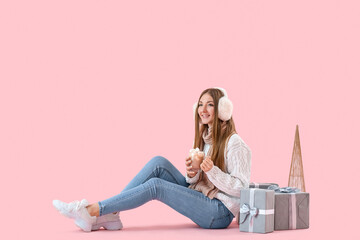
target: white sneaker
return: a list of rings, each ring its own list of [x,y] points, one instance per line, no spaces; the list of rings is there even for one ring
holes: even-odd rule
[[[75,201],[68,203],[63,202],[58,200],[53,200],[53,204],[56,209],[63,215],[69,218],[75,219],[75,224],[79,227],[86,232],[90,232],[92,228],[92,226],[96,221],[96,217],[94,216],[90,216],[90,215],[85,207],[89,205],[88,200],[84,199],[80,201]]]
[[[115,213],[112,213],[97,217],[96,220],[95,224],[92,225],[92,230],[98,230],[102,227],[107,230],[119,230],[123,228],[123,227],[122,223],[119,217],[119,212]]]

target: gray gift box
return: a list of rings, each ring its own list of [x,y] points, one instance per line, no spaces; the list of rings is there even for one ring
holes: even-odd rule
[[[275,183],[262,183],[252,182],[249,184],[249,188],[253,188],[268,189],[268,187],[273,185],[277,187],[279,187],[279,185]],[[235,216],[237,224],[239,225],[239,213]]]
[[[253,188],[249,189],[242,189],[240,197],[240,215],[239,219],[240,225],[239,227],[240,231],[247,232],[266,233],[274,231],[274,198],[275,192],[272,190]]]
[[[295,193],[275,193],[275,224],[274,229],[277,230],[300,229],[304,229],[309,228],[309,193],[303,192],[299,192]]]
[[[260,183],[252,182],[249,184],[249,188],[257,188],[264,189],[268,189],[269,186],[274,185],[278,187],[279,185],[275,183]]]

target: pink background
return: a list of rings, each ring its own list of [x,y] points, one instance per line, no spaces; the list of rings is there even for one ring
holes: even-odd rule
[[[2,239],[141,239],[213,239],[223,237],[230,239],[302,239],[310,237],[345,237],[350,240],[358,237],[359,208],[357,188],[359,183],[359,123],[360,5],[357,1],[103,1],[0,1],[0,105],[1,213]],[[163,155],[184,173],[184,159],[191,147],[194,135],[192,108],[202,90],[216,86],[225,87],[235,107],[234,116],[238,132],[253,151],[251,181],[278,182],[282,187],[287,184],[296,124],[299,124],[306,188],[310,195],[310,230],[280,231],[265,235],[239,232],[235,222],[226,230],[204,230],[163,204],[153,201],[139,208],[121,214],[125,229],[119,232],[98,231],[85,236],[72,222],[57,213],[50,202],[54,199],[69,201],[85,198],[92,202],[104,199],[118,193],[149,159],[156,155]]]

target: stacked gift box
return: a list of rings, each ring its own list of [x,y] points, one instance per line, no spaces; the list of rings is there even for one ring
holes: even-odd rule
[[[239,220],[240,224],[240,231],[251,232],[263,233],[272,232],[274,228],[274,191],[270,190],[254,188],[249,188],[251,189],[241,190],[240,201],[240,216]]]
[[[251,183],[248,189],[241,190],[240,201],[240,211],[238,223],[240,224],[240,231],[248,232],[265,233],[271,232],[275,230],[300,229],[309,228],[309,193],[303,192],[296,188],[286,187],[281,189],[277,184],[265,183]]]
[[[274,230],[302,229],[309,228],[309,193],[305,192],[301,192],[300,189],[288,187],[282,188],[271,186],[268,188],[275,191],[275,211],[274,220],[275,224],[274,226]]]
[[[252,182],[249,184],[249,188],[255,188],[266,189],[271,186],[274,185],[272,186],[277,186],[278,188],[278,184],[274,183],[262,183]],[[240,221],[240,213],[238,213],[236,217],[236,221],[239,225],[240,224],[239,219]]]

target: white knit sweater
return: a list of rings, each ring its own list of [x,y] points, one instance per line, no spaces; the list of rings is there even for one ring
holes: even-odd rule
[[[239,213],[240,207],[240,190],[243,188],[248,188],[250,179],[251,159],[251,150],[240,137],[238,134],[233,134],[230,138],[227,145],[226,150],[224,153],[226,172],[224,172],[215,166],[206,173],[209,179],[220,191],[214,196],[221,201],[232,213],[235,217]],[[198,180],[201,169],[193,178],[189,178],[185,173],[186,181],[190,184],[194,183]],[[205,144],[203,149],[206,157],[211,145]]]

